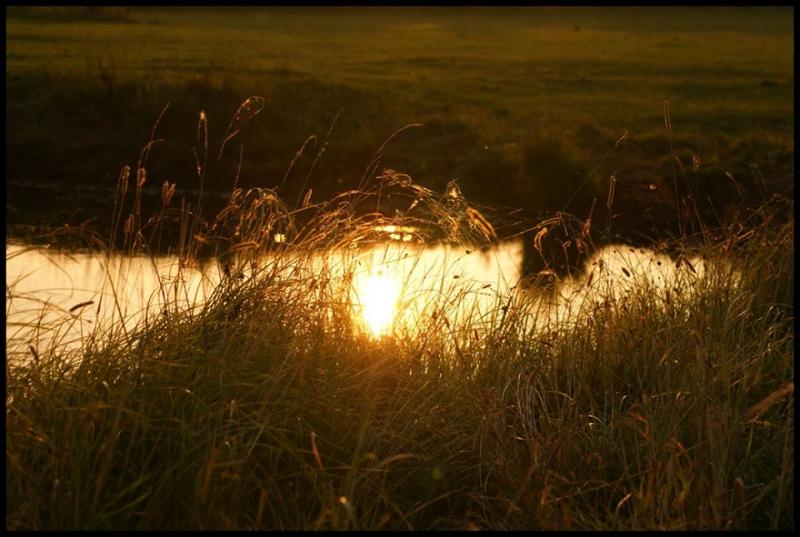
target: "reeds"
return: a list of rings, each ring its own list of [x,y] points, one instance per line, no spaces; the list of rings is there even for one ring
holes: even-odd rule
[[[444,240],[470,250],[494,240],[495,230],[477,207],[467,203],[455,184],[441,195],[414,183],[409,176],[390,170],[364,181],[364,188],[321,201],[288,205],[272,188],[232,189],[227,207],[205,219],[200,204],[181,203],[179,255],[186,266],[203,253],[216,256],[227,267],[210,296],[195,308],[179,307],[180,283],[162,283],[160,314],[147,314],[133,329],[97,329],[74,352],[55,344],[44,350],[31,346],[31,359],[7,364],[6,511],[8,529],[411,529],[434,528],[529,529],[783,529],[793,527],[793,407],[792,403],[794,295],[791,222],[779,219],[780,200],[765,206],[746,230],[730,229],[686,253],[706,259],[703,278],[686,273],[664,291],[638,279],[622,299],[585,304],[579,317],[532,326],[539,302],[529,293],[497,293],[494,309],[479,314],[468,301],[479,291],[444,276],[411,325],[376,340],[358,326],[350,290],[356,261],[320,262],[336,252],[351,251],[384,241],[386,226],[415,228],[414,239],[429,244]],[[127,255],[148,253],[169,213],[175,186],[164,182],[163,207],[150,223],[139,224],[134,200],[126,242]],[[389,195],[408,203],[392,217],[373,211],[377,197]],[[110,258],[127,191],[127,172],[123,171],[108,252]],[[599,272],[582,280],[587,287],[599,285]]]

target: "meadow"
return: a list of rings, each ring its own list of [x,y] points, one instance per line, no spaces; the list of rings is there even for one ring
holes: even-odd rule
[[[177,182],[179,194],[198,190],[193,151],[198,110],[221,122],[209,125],[212,139],[223,136],[225,123],[244,99],[254,94],[267,99],[260,117],[241,133],[243,152],[240,186],[278,186],[296,152],[314,135],[283,187],[290,196],[301,195],[307,172],[316,163],[307,185],[323,200],[357,185],[375,150],[400,127],[421,124],[396,136],[383,152],[382,166],[407,172],[428,187],[441,191],[454,178],[472,200],[496,206],[588,214],[593,196],[604,200],[610,175],[617,176],[618,229],[653,234],[674,214],[673,157],[679,158],[683,181],[696,186],[695,198],[708,221],[723,213],[726,205],[740,203],[735,183],[749,195],[763,179],[776,191],[792,186],[793,75],[791,10],[778,8],[702,8],[688,12],[675,8],[579,9],[352,9],[314,10],[285,8],[228,10],[129,8],[121,20],[31,16],[11,10],[7,18],[7,109],[9,121],[7,180],[14,198],[7,203],[10,224],[76,224],[95,217],[104,223],[109,213],[97,200],[112,201],[118,169],[134,164],[165,104],[170,104],[160,123],[151,172],[157,181]],[[230,171],[239,164],[239,146],[224,155],[222,174],[204,188],[227,191]],[[670,102],[671,137],[665,134],[665,100]],[[158,206],[158,191],[144,195]]]
[[[784,530],[794,528],[794,234],[791,10],[779,9],[373,9],[114,9],[92,13],[18,10],[7,11],[8,264],[41,244],[81,246],[106,262],[106,295],[61,307],[6,280],[6,528],[16,530],[91,529],[555,529]],[[405,241],[483,255],[520,230],[523,247],[545,258],[543,244],[566,239],[587,263],[522,276],[506,286],[475,285],[446,268],[421,290],[411,278],[388,282],[386,273],[370,273],[371,294],[383,298],[377,323],[352,289],[364,268],[355,257],[335,268],[327,259]],[[127,261],[157,265],[164,250],[173,256],[178,272],[160,280],[141,317],[128,324],[118,282]],[[593,256],[608,242],[629,248],[635,235],[652,250],[654,262],[673,276],[660,284],[643,276],[639,267],[604,263]],[[205,301],[188,308],[184,284],[204,258],[217,264],[219,278]],[[424,299],[419,307],[388,295],[395,284]],[[11,303],[28,298],[35,318],[17,316]],[[111,310],[110,319],[86,324],[87,311]],[[553,314],[553,303],[575,305],[571,315]],[[86,326],[81,340],[69,341],[74,325]]]

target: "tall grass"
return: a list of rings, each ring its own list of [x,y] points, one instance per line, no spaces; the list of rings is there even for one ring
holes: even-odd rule
[[[147,315],[133,331],[98,329],[77,351],[54,347],[6,366],[6,516],[8,529],[419,529],[424,528],[565,529],[786,529],[794,526],[793,361],[794,281],[792,221],[779,217],[788,202],[773,199],[741,227],[713,231],[691,253],[706,260],[704,278],[677,279],[668,289],[640,283],[621,298],[588,304],[579,318],[530,327],[539,303],[532,292],[498,295],[496,309],[484,319],[451,315],[453,305],[469,300],[472,290],[442,284],[412,329],[376,339],[358,325],[349,288],[355,265],[337,271],[316,261],[328,253],[381,241],[380,226],[413,225],[424,243],[444,239],[470,247],[493,240],[493,228],[453,185],[439,195],[390,170],[326,202],[313,202],[310,194],[292,208],[275,189],[233,189],[228,206],[212,218],[202,219],[201,200],[171,208],[173,186],[164,184],[163,211],[143,222],[138,193],[147,178],[146,159],[122,175],[108,253],[121,235],[129,255],[150,251],[171,213],[180,216],[178,253],[186,266],[204,253],[218,256],[226,268],[220,284],[198,309],[180,308],[168,283],[160,292],[165,305],[159,314]],[[403,200],[405,209],[388,218],[379,208],[388,197]]]

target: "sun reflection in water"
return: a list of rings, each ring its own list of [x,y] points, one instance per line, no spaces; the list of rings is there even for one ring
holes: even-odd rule
[[[315,275],[325,275],[335,288],[328,289],[336,299],[331,307],[339,308],[348,288],[350,293],[346,300],[354,321],[372,339],[439,329],[430,319],[444,311],[450,323],[468,322],[471,330],[497,330],[511,304],[521,331],[542,330],[571,326],[600,307],[623,306],[638,293],[649,293],[666,307],[679,290],[685,297],[712,286],[738,285],[742,275],[731,265],[693,257],[678,261],[663,253],[613,244],[599,249],[573,276],[560,278],[555,289],[546,291],[520,285],[522,242],[500,244],[484,253],[450,245],[420,246],[403,240],[354,253],[350,250],[316,255],[301,266]],[[180,269],[177,258],[113,257],[110,261],[102,254],[74,253],[68,256],[22,245],[7,245],[7,346],[8,356],[30,357],[29,345],[36,340],[41,348],[56,341],[73,350],[99,325],[109,326],[123,316],[130,330],[147,317],[162,315],[165,305],[177,309],[201,307],[223,278],[221,266],[213,262],[200,268]],[[284,263],[287,271],[296,271],[296,263],[290,259]],[[87,301],[95,301],[91,307],[72,308]],[[383,231],[407,233],[399,226]],[[175,289],[164,297],[161,288]]]
[[[400,297],[401,285],[400,279],[382,269],[364,274],[357,278],[354,287],[356,295],[356,303],[360,305],[361,316],[373,337],[380,338],[391,332],[396,313],[398,301]]]

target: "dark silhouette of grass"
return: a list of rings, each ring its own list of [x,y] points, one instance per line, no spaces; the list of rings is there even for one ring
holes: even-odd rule
[[[189,311],[171,299],[174,283],[162,282],[163,309],[130,331],[120,324],[97,330],[76,349],[56,343],[40,349],[23,340],[6,342],[9,356],[28,355],[6,363],[6,516],[8,529],[408,529],[437,528],[532,529],[788,529],[794,525],[793,363],[794,273],[791,200],[774,198],[741,222],[670,241],[679,267],[692,253],[705,259],[702,279],[694,266],[666,289],[640,283],[621,299],[588,305],[576,322],[550,320],[534,331],[526,320],[537,315],[535,294],[500,295],[489,317],[452,316],[452,306],[470,300],[470,291],[443,286],[426,307],[417,325],[376,340],[360,329],[353,315],[347,277],[313,264],[318,255],[380,240],[378,225],[414,225],[427,243],[443,240],[469,247],[491,244],[497,233],[480,206],[469,203],[453,182],[439,194],[400,172],[365,173],[362,187],[323,201],[313,196],[288,197],[268,188],[235,188],[232,174],[225,208],[210,212],[200,195],[177,198],[171,182],[160,182],[162,208],[149,217],[140,194],[153,179],[150,143],[136,165],[119,176],[110,234],[101,238],[110,256],[115,244],[133,255],[154,251],[170,211],[178,211],[177,253],[186,264],[206,251],[225,261],[227,274],[201,308]],[[220,152],[222,143],[205,144],[205,114],[197,125],[198,182]],[[259,102],[248,100],[223,137],[235,150],[237,124],[257,113]],[[403,210],[389,217],[377,209],[390,197]]]

